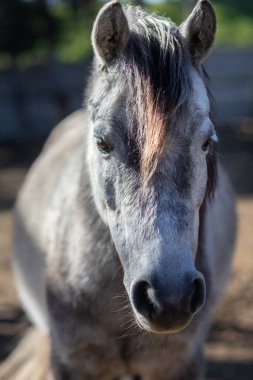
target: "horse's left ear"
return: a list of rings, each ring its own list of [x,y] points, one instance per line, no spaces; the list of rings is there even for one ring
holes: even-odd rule
[[[130,34],[128,22],[121,4],[116,0],[112,0],[103,7],[98,14],[93,27],[92,36],[92,42],[94,50],[97,55],[103,63],[109,64],[118,57],[126,45]]]
[[[196,5],[192,12],[186,20],[182,23],[180,27],[180,31],[185,40],[190,52],[192,60],[193,65],[196,66],[204,60],[213,44],[215,37],[216,27],[217,25],[215,12],[213,6],[209,0],[198,0]]]

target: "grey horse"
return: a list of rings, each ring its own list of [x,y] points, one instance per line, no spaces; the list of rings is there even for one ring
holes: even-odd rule
[[[24,306],[32,321],[49,336],[51,351],[50,378],[60,380],[111,380],[129,378],[148,380],[201,380],[204,375],[203,347],[210,322],[210,313],[223,290],[229,273],[235,237],[236,221],[233,191],[225,173],[216,160],[215,148],[217,137],[211,114],[211,107],[206,75],[202,63],[214,42],[216,27],[215,13],[210,0],[199,0],[187,20],[179,27],[167,19],[148,12],[138,7],[123,6],[117,1],[111,1],[100,10],[93,27],[92,40],[95,56],[86,98],[86,107],[67,118],[55,129],[29,173],[17,200],[14,217],[14,265],[18,288]]]

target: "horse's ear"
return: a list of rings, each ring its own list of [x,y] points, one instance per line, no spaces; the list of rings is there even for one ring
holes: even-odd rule
[[[217,25],[215,12],[210,0],[198,0],[197,4],[190,15],[180,27],[180,31],[184,38],[189,49],[191,56],[193,65],[196,66],[204,60],[213,44],[215,37],[216,27]]]
[[[117,0],[113,0],[104,6],[102,8],[98,14],[93,27],[92,36],[92,41],[93,47],[95,52],[102,61],[104,63],[108,64],[118,57],[125,46],[129,38],[129,27],[128,22],[121,5]]]

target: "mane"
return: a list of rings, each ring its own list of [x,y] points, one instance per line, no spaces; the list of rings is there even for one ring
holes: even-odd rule
[[[127,115],[130,126],[130,137],[136,141],[139,154],[139,161],[141,176],[144,182],[148,182],[154,173],[164,149],[165,138],[169,128],[173,129],[174,121],[180,111],[186,104],[191,92],[190,61],[189,57],[185,50],[177,27],[169,20],[136,7],[127,7],[126,11],[131,31],[131,37],[119,63],[120,69],[124,74],[124,79],[128,85]]]

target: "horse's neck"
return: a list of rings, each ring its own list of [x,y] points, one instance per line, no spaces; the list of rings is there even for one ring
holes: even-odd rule
[[[120,263],[113,244],[108,226],[105,225],[98,212],[93,199],[91,186],[88,172],[86,167],[84,167],[79,179],[77,194],[73,204],[73,210],[66,229],[68,232],[66,237],[68,241],[66,250],[68,265],[68,283],[71,283],[73,287],[80,291],[80,287],[88,289],[97,294],[104,291],[104,287],[110,283],[114,283],[116,294],[120,285],[124,280],[120,277],[121,269]]]
[[[207,300],[208,300],[211,294],[212,280],[212,274],[210,268],[210,264],[209,260],[207,256],[206,243],[206,216],[208,211],[209,203],[208,199],[206,197],[200,208],[199,215],[199,229],[198,244],[196,256],[196,266],[199,271],[204,275],[206,281],[207,291],[207,295],[206,293]]]
[[[122,269],[110,235],[109,229],[102,220],[94,203],[89,177],[86,166],[81,171],[80,162],[86,162],[83,158],[77,156],[76,160],[65,174],[65,186],[58,189],[56,199],[59,212],[55,218],[55,225],[52,229],[50,249],[51,254],[48,258],[47,273],[47,292],[50,296],[51,303],[57,312],[56,319],[67,311],[70,327],[74,322],[77,326],[79,315],[86,316],[104,326],[109,331],[117,335],[120,328],[115,320],[117,312],[112,314],[111,310],[119,309],[120,305],[115,303],[117,299],[122,302],[122,298],[118,298],[124,291]],[[70,193],[68,184],[72,188]]]

